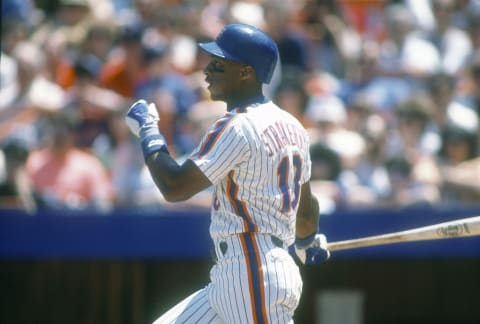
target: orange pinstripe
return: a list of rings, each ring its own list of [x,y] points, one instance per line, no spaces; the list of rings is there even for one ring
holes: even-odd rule
[[[235,211],[236,214],[244,218],[244,228],[245,232],[250,232],[248,225],[252,223],[254,227],[253,233],[258,231],[258,226],[253,223],[245,202],[238,199],[237,197],[238,191],[238,187],[236,187],[232,197],[231,192],[232,186],[235,185],[233,180],[234,172],[233,170],[228,173],[227,192],[227,196],[231,205]],[[237,201],[242,206],[240,211]]]
[[[259,265],[258,269],[259,283],[260,281],[259,289],[261,301],[261,305],[262,323],[268,323],[266,306],[265,301],[265,291],[263,283],[264,282],[263,275],[263,271],[261,267],[260,252],[258,248],[254,233],[244,233],[244,235],[239,235],[244,253],[244,254],[248,254],[248,249],[247,247],[245,235],[249,235],[253,243],[255,257],[258,265]],[[259,323],[259,319],[257,317],[257,313],[254,299],[255,291],[255,287],[253,286],[252,273],[252,267],[251,263],[250,258],[245,255],[245,259],[246,261],[248,274],[249,288],[253,319],[255,324]]]
[[[240,201],[237,196],[238,192],[238,188],[233,181],[234,172],[233,170],[228,173],[227,192],[227,196],[236,214],[244,219],[244,225],[245,233],[240,235],[241,242],[245,257],[248,274],[249,288],[251,299],[252,315],[254,319],[254,323],[259,323],[259,319],[257,317],[258,314],[255,303],[255,287],[254,287],[252,270],[258,271],[258,282],[260,283],[258,289],[261,301],[261,309],[262,319],[261,323],[268,323],[266,314],[267,314],[265,299],[265,292],[263,284],[264,280],[263,275],[263,271],[261,265],[262,264],[254,232],[249,231],[249,224],[252,224],[252,219],[244,201]],[[252,269],[252,264],[249,256],[248,255],[250,250],[247,245],[246,240],[247,234],[251,241],[253,246],[253,251],[257,267],[256,269]],[[258,229],[256,225],[253,228],[256,232]]]

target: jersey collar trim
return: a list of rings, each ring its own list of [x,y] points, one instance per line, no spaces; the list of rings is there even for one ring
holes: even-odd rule
[[[258,95],[260,96],[253,97],[246,100],[242,102],[230,104],[227,108],[228,111],[233,111],[239,113],[241,113],[246,112],[247,108],[251,107],[252,108],[256,107],[269,101],[269,99],[262,95]]]

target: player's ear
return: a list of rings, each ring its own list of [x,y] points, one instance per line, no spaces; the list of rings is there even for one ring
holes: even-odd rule
[[[246,65],[242,67],[240,71],[240,76],[242,80],[245,80],[256,76],[255,75],[253,68],[250,66]]]

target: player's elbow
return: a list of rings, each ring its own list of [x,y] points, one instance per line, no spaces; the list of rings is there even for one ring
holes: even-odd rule
[[[169,202],[179,202],[184,201],[190,198],[192,196],[188,194],[180,187],[176,186],[163,186],[159,188],[165,200]]]
[[[155,183],[160,190],[165,200],[169,202],[178,202],[187,200],[199,192],[211,185],[210,181],[204,176],[193,162],[187,162],[180,167],[174,167],[170,168],[169,172],[152,172]]]
[[[170,194],[163,194],[166,201],[174,203],[175,202],[181,202],[186,200],[190,198],[182,195],[173,194],[169,193]]]

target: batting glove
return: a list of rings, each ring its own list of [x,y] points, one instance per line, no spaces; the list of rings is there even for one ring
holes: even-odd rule
[[[153,103],[148,104],[145,100],[138,100],[130,107],[125,118],[128,126],[133,134],[140,138],[141,142],[142,150],[145,160],[153,153],[161,150],[168,151],[165,140],[158,127],[159,116],[155,104]]]
[[[328,249],[326,236],[323,234],[317,234],[315,233],[306,238],[302,239],[296,239],[295,243],[290,247],[290,253],[295,255],[301,263],[306,264],[318,264],[323,262],[329,259],[330,255],[330,251]]]

